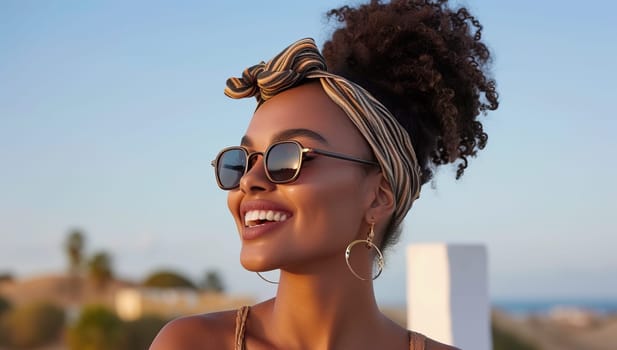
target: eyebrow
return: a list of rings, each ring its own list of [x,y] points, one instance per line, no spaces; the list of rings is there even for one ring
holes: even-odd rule
[[[271,141],[273,143],[281,141],[289,140],[298,137],[303,137],[327,144],[328,144],[327,140],[323,136],[316,132],[309,129],[301,128],[296,128],[294,129],[290,129],[284,130],[274,135]],[[253,144],[252,140],[248,136],[244,135],[241,140],[241,146],[252,146]]]

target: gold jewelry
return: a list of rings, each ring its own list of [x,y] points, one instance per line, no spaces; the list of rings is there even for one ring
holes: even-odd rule
[[[374,237],[374,227],[375,223],[371,223],[371,227],[366,240],[356,240],[350,243],[347,247],[345,253],[345,257],[347,265],[349,269],[355,277],[361,280],[366,281],[374,280],[379,277],[382,272],[384,265],[385,265],[383,256],[380,250],[372,241]],[[376,275],[369,278],[364,278],[354,271],[349,260],[351,253],[351,249],[356,245],[365,242],[367,249],[374,248],[377,252],[377,263],[378,271]]]
[[[277,280],[276,282],[268,279],[264,277],[264,276],[259,273],[261,272],[256,272],[257,275],[263,280],[269,283],[274,284],[279,284],[279,283]]]

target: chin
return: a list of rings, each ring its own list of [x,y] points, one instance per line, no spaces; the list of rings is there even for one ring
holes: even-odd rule
[[[247,249],[243,247],[240,256],[240,262],[243,267],[247,270],[253,272],[259,272],[273,270],[280,267],[272,261],[271,256],[268,260],[268,254],[262,250],[258,252],[252,250],[254,249]]]

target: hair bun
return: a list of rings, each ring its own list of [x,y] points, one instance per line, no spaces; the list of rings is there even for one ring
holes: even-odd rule
[[[451,9],[447,7],[447,1],[404,1],[396,0],[386,4],[374,0],[357,8],[346,6],[332,10],[327,14],[342,24],[325,44],[322,51],[331,72],[345,77],[361,85],[383,103],[410,134],[422,173],[422,184],[432,179],[434,168],[439,165],[458,161],[457,180],[463,173],[469,156],[475,156],[478,149],[483,149],[487,141],[487,135],[477,118],[480,113],[498,108],[498,96],[494,80],[487,77],[490,56],[488,48],[481,41],[482,26],[465,8]]]

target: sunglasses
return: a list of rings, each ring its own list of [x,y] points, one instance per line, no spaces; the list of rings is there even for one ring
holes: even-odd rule
[[[295,181],[298,177],[306,154],[317,154],[333,158],[355,162],[378,167],[378,163],[341,154],[324,150],[303,147],[299,142],[291,140],[287,141],[277,142],[269,146],[265,152],[249,152],[245,147],[239,146],[228,147],[222,150],[211,164],[215,169],[215,174],[218,185],[222,190],[231,190],[238,187],[241,179],[252,167],[255,163],[255,157],[258,155],[263,155],[264,167],[267,178],[273,183],[278,184],[282,184]]]

